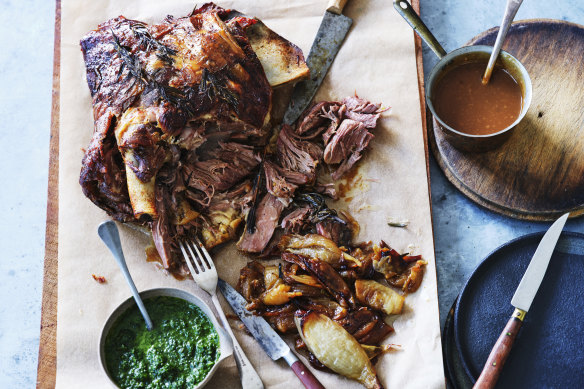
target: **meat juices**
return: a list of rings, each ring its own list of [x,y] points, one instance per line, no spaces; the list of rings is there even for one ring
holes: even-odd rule
[[[435,91],[432,100],[437,116],[449,126],[458,131],[473,135],[485,135],[498,132],[510,126],[520,115],[523,100],[521,88],[516,81],[506,70],[496,67],[488,84],[482,85],[482,77],[486,67],[486,63],[480,62],[469,62],[454,67],[446,72],[436,85]]]

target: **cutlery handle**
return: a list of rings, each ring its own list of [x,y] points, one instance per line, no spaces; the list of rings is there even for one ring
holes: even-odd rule
[[[494,346],[480,375],[472,389],[486,389],[494,387],[502,370],[504,364],[510,352],[516,337],[522,325],[524,316],[526,312],[516,308],[515,311],[502,332]]]
[[[312,373],[294,354],[290,349],[283,357],[288,364],[302,383],[307,389],[326,389],[318,380]]]
[[[496,40],[484,75],[483,76],[483,84],[488,83],[495,64],[495,62],[501,49],[510,26],[513,21],[516,14],[523,0],[507,0],[506,10],[498,32]]]
[[[216,293],[212,295],[212,300],[218,313],[221,322],[224,328],[231,338],[233,343],[234,356],[239,373],[242,387],[242,389],[263,389],[264,386],[258,374],[246,356],[233,333],[217,297]]]
[[[98,227],[98,234],[102,240],[112,253],[125,278],[138,307],[146,323],[146,326],[149,331],[154,327],[137,289],[129,272],[123,252],[117,226],[113,221],[109,220],[100,224]]]
[[[327,11],[339,15],[342,13],[343,9],[347,2],[347,0],[329,0],[327,7]]]
[[[406,0],[394,0],[394,8],[408,23],[414,30],[426,43],[440,59],[446,55],[446,52],[412,7]]]

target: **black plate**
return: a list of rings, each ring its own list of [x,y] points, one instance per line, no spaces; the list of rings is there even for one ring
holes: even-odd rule
[[[563,232],[550,261],[549,267],[499,379],[498,388],[584,388],[584,234]],[[492,252],[475,270],[462,290],[454,315],[454,334],[463,367],[473,382],[477,379],[494,344],[513,312],[510,301],[544,233],[529,234],[511,241]]]
[[[453,323],[454,319],[454,312],[458,297],[457,297],[448,313],[444,326],[442,334],[443,357],[447,381],[447,389],[469,389],[473,386],[471,382],[462,366],[454,337],[454,327]]]

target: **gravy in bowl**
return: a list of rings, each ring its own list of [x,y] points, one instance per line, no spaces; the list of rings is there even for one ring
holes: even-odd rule
[[[521,113],[523,101],[522,89],[515,79],[504,69],[496,66],[488,85],[482,85],[482,79],[486,66],[486,62],[467,62],[455,66],[450,69],[438,80],[432,100],[437,116],[450,127],[458,131],[473,135],[483,135],[492,134],[503,130],[512,125]]]

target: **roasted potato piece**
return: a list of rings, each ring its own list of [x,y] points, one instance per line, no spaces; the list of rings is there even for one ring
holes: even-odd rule
[[[297,311],[294,319],[300,335],[310,352],[324,365],[335,372],[359,382],[369,389],[382,388],[381,384],[367,354],[355,338],[351,335],[337,323],[326,316],[315,312],[302,313]]]
[[[355,288],[356,296],[359,302],[365,305],[383,312],[389,315],[401,313],[405,298],[390,288],[379,283],[373,280],[365,280],[359,279],[355,281]]]

